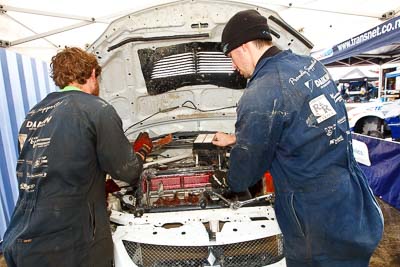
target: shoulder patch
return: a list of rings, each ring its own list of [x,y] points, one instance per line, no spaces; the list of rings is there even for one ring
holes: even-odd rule
[[[337,114],[336,113],[336,112],[331,105],[325,95],[321,95],[309,101],[309,105],[312,112],[316,118],[317,122],[320,123]]]

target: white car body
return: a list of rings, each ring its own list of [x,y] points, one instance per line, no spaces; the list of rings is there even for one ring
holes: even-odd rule
[[[127,137],[133,141],[139,132],[146,131],[153,139],[173,133],[173,142],[180,142],[180,132],[234,132],[237,104],[242,94],[246,81],[239,86],[235,82],[239,79],[233,70],[231,61],[217,49],[224,26],[231,16],[240,10],[255,9],[268,18],[275,44],[282,49],[291,48],[295,53],[308,54],[312,47],[310,43],[288,25],[274,11],[243,3],[226,1],[184,0],[155,7],[133,13],[113,22],[99,39],[88,50],[96,54],[103,69],[100,86],[101,96],[115,107],[122,120]],[[186,184],[181,191],[166,190],[162,181],[156,190],[151,189],[152,178],[145,180],[147,191],[142,190],[143,198],[130,195],[119,196],[121,203],[112,203],[111,221],[117,225],[113,237],[115,248],[115,267],[154,266],[219,266],[223,267],[256,266],[286,266],[283,254],[283,241],[271,202],[259,201],[257,205],[250,205],[236,209],[226,203],[219,206],[223,199],[211,192],[209,183],[205,183],[197,188]],[[188,136],[183,135],[182,147],[170,147],[154,154],[145,165],[144,174],[150,171],[160,173],[165,170],[154,170],[155,166],[169,166],[168,164],[182,164],[182,168],[174,168],[174,178],[181,179],[185,173],[187,164],[200,164],[201,158],[216,153],[218,157],[229,158],[229,154],[212,148],[204,154],[201,149],[195,152],[191,145],[187,147]],[[198,205],[189,205],[188,209],[177,207],[170,210],[168,205],[154,207],[166,194],[179,194],[180,200],[192,193],[196,196],[206,195],[208,202]],[[120,204],[130,207],[136,206],[131,209],[121,209]],[[199,166],[208,172],[212,166]],[[144,205],[144,211],[137,209],[138,205]],[[224,86],[225,82],[235,89]],[[163,84],[163,78],[169,82]]]
[[[346,104],[348,111],[348,115],[350,128],[354,131],[358,133],[364,134],[368,134],[368,131],[372,131],[377,130],[382,132],[391,130],[392,134],[389,138],[398,139],[399,137],[397,133],[400,126],[398,119],[400,116],[400,100],[399,100],[385,102],[377,101],[362,103],[350,104]]]

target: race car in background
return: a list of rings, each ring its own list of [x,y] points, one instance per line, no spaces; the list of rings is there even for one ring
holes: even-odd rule
[[[396,141],[400,141],[400,99],[395,101],[383,102],[378,101],[365,103],[358,103],[353,106],[347,103],[349,123],[351,130],[358,133],[380,138],[387,138]]]

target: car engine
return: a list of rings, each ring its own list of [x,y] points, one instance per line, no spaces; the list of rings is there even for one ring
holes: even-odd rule
[[[229,148],[219,148],[212,144],[215,132],[177,132],[175,133],[153,138],[153,150],[146,161],[139,186],[135,188],[118,182],[112,188],[114,192],[108,196],[111,218],[115,251],[116,266],[163,267],[213,266],[226,267],[248,266],[252,267],[269,266],[284,266],[282,236],[275,220],[273,208],[273,193],[267,193],[264,180],[246,192],[236,193],[230,192],[226,179],[229,166]]]
[[[140,187],[135,188],[119,183],[119,188],[113,193],[114,197],[109,201],[114,209],[127,211],[139,217],[146,213],[156,212],[175,211],[237,207],[242,205],[244,200],[246,204],[259,205],[265,205],[267,200],[272,202],[272,195],[266,195],[262,180],[254,190],[240,193],[230,193],[227,183],[227,179],[229,148],[216,147],[212,143],[215,133],[202,133],[186,132],[167,135],[153,139],[154,149],[144,165],[144,170],[141,177]],[[115,201],[120,202],[115,205]]]

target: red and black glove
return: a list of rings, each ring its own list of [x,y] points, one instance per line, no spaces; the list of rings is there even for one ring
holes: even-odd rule
[[[141,132],[133,144],[133,148],[136,153],[140,155],[143,160],[144,161],[149,153],[152,151],[153,147],[152,141],[149,137],[148,133],[146,132]]]

